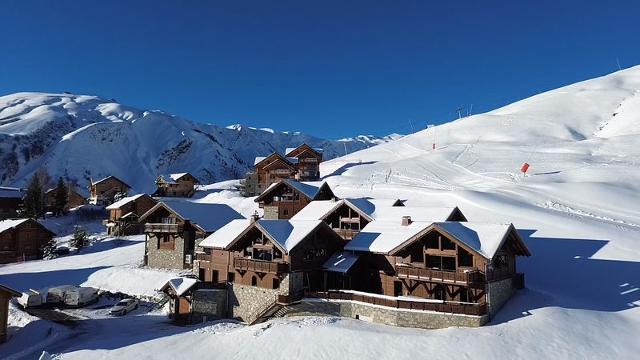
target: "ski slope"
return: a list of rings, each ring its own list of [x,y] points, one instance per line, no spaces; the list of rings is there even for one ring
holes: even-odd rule
[[[292,358],[315,359],[421,359],[635,359],[640,351],[640,175],[640,94],[640,66],[544,93],[491,112],[465,118],[323,163],[320,171],[339,197],[365,196],[407,199],[408,204],[459,206],[470,221],[514,222],[534,256],[518,261],[518,271],[524,272],[526,286],[483,328],[453,328],[434,330],[402,329],[347,319],[311,318],[276,319],[256,326],[241,326],[232,322],[211,323],[178,329],[163,327],[154,314],[127,322],[127,330],[121,335],[123,323],[107,323],[96,327],[96,336],[84,335],[81,342],[71,340],[52,348],[62,359],[113,358],[164,359],[191,357],[222,359],[275,359]],[[194,201],[220,201],[242,208],[243,215],[253,211],[249,202],[235,198],[225,184],[206,187],[211,191]],[[3,275],[22,271],[16,264],[2,269]],[[519,171],[523,162],[532,164],[525,177]]]

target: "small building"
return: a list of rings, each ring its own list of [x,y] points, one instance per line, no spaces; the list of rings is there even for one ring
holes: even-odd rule
[[[126,196],[128,192],[131,188],[128,184],[114,176],[109,176],[96,182],[90,181],[89,192],[90,190],[89,203],[95,205],[101,205],[106,206],[112,204],[115,200],[116,196]]]
[[[34,219],[15,219],[13,220],[4,220],[0,221],[0,264],[30,260],[39,259],[43,256],[43,247],[56,235]]]
[[[190,278],[178,277],[167,281],[159,290],[169,297],[169,316],[175,323],[183,325],[191,323],[192,306],[193,296],[193,290],[195,290],[198,280]]]
[[[4,187],[0,187],[0,220],[8,219],[12,218],[16,218],[21,207],[23,202],[24,194],[22,190],[18,188]]]
[[[232,284],[230,291],[235,302],[229,305],[233,316],[249,323],[255,321],[266,309],[272,305],[289,303],[302,298],[304,290],[320,290],[323,283],[323,265],[332,254],[343,246],[343,240],[325,223],[321,221],[259,220],[253,219],[233,220],[199,244],[204,251],[198,256],[199,278],[206,283],[218,284],[227,282]]]
[[[197,203],[186,200],[176,200],[171,201],[167,200],[159,202],[140,217],[139,223],[144,224],[144,232],[146,236],[146,242],[144,262],[147,266],[155,268],[178,269],[189,269],[193,267],[193,259],[197,243],[232,220],[244,218],[240,214],[227,205],[222,204]]]
[[[64,210],[67,211],[71,209],[85,204],[86,200],[84,196],[79,193],[74,187],[68,185],[67,189],[68,191],[67,198],[68,200]],[[54,211],[55,209],[57,189],[56,188],[52,188],[45,191],[45,207],[46,211]]]
[[[326,182],[318,185],[310,183],[304,183],[289,179],[285,179],[273,184],[259,196],[254,201],[259,203],[259,207],[264,209],[264,219],[290,219],[306,206],[313,201],[320,200],[329,200],[334,198],[335,196]]]
[[[320,178],[320,172],[319,165],[322,161],[322,149],[313,148],[306,144],[303,144],[295,148],[287,148],[284,155],[288,158],[294,158],[298,161],[295,162],[296,166],[296,180],[303,181],[318,181]]]
[[[9,307],[9,303],[12,297],[18,297],[22,296],[22,293],[0,284],[0,343],[3,343],[7,341],[8,315]]]
[[[102,222],[107,228],[108,235],[117,235],[119,236],[140,234],[144,233],[143,227],[139,222],[140,217],[157,204],[157,200],[146,194],[138,194],[121,199],[106,207],[109,217],[108,219]]]
[[[195,192],[195,186],[200,182],[194,176],[187,172],[187,173],[164,174],[157,177],[156,182],[157,189],[153,195],[155,197],[192,197]]]

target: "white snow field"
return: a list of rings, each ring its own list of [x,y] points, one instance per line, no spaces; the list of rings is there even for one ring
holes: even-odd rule
[[[91,320],[69,331],[79,334],[40,348],[64,359],[164,359],[189,358],[238,359],[568,359],[636,359],[640,349],[640,157],[640,66],[544,93],[491,112],[459,120],[321,164],[323,175],[339,197],[363,196],[406,199],[408,204],[458,206],[470,221],[514,222],[534,256],[519,260],[518,269],[525,273],[525,287],[485,327],[430,330],[396,328],[354,320],[316,317],[277,319],[251,327],[227,321],[187,327],[170,326],[162,313],[154,312],[126,318]],[[39,283],[36,271],[63,278],[66,272],[77,282],[118,284],[94,276],[101,272],[134,269],[143,251],[139,243],[61,259],[0,267],[0,281],[24,289],[26,282]],[[216,184],[201,200],[226,201],[245,216],[254,210],[246,199],[234,199],[233,193]],[[121,285],[129,291],[146,292],[147,284],[129,290],[129,280]],[[524,161],[532,165],[524,178],[519,170]],[[108,262],[114,264],[109,269],[87,270]],[[16,330],[9,344],[18,338],[21,330]],[[9,321],[18,323],[14,310]],[[437,148],[432,150],[434,131]]]

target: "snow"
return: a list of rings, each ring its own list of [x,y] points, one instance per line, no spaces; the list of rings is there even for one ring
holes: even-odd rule
[[[311,202],[303,208],[290,219],[293,220],[321,220],[334,209],[342,204],[342,200],[338,201],[330,200],[317,200]]]
[[[526,289],[518,292],[484,327],[429,330],[398,328],[347,319],[309,317],[277,319],[256,326],[242,326],[230,320],[186,327],[171,326],[163,313],[85,322],[76,336],[58,337],[54,344],[40,344],[46,335],[32,336],[29,329],[45,329],[43,320],[33,320],[0,348],[0,353],[11,355],[38,340],[37,349],[57,354],[63,359],[109,358],[169,359],[182,358],[278,359],[293,357],[316,359],[384,359],[449,358],[498,359],[634,359],[640,351],[640,295],[638,277],[640,270],[640,201],[640,156],[638,127],[640,110],[636,99],[640,84],[640,66],[595,79],[575,84],[529,98],[485,114],[479,114],[422,131],[409,136],[321,164],[321,172],[336,195],[345,198],[404,198],[411,207],[460,207],[470,222],[513,223],[533,255],[518,259],[517,269],[525,274]],[[142,242],[120,247],[105,247],[115,240],[105,240],[102,250],[50,260],[0,266],[0,281],[16,289],[69,283],[83,285],[90,274],[137,268],[145,250]],[[31,104],[6,106],[0,117],[10,116],[11,123],[0,124],[0,131],[12,126],[17,133],[34,125],[33,106],[60,100],[33,94],[19,98],[39,99]],[[165,282],[178,274],[155,271],[143,274],[131,273],[107,284],[112,289],[122,288],[125,281],[132,288]],[[148,182],[147,172],[155,153],[165,151],[145,142],[144,147],[154,151],[126,147],[148,161],[130,160],[126,165],[100,164],[101,169],[140,168],[141,183]],[[159,121],[156,114],[137,120],[135,133],[163,140],[163,134],[176,125]],[[230,189],[212,190],[202,200],[237,202],[248,209],[247,199],[233,200]],[[249,129],[227,130],[240,139],[236,150],[262,143],[249,136]],[[255,146],[251,151],[237,151],[247,164],[270,147]],[[21,310],[10,311],[10,324],[24,322]],[[22,113],[26,121],[16,125],[9,112]],[[518,170],[525,160],[532,166],[525,177]],[[213,158],[214,151],[192,145],[206,157]],[[373,221],[378,227],[387,223],[397,230],[398,221]],[[76,149],[70,162],[85,164]],[[275,141],[273,147],[280,149],[290,145]],[[123,129],[126,122],[107,125]],[[199,137],[186,127],[187,136]],[[80,133],[69,143],[80,141]],[[435,134],[437,147],[431,150]],[[19,177],[31,172],[22,169]]]
[[[145,195],[146,194],[139,194],[135,195],[123,198],[106,207],[106,210],[120,209],[120,208],[129,203]]]
[[[224,226],[207,237],[198,245],[202,247],[213,248],[225,248],[252,224],[252,219],[236,219],[231,221]]]
[[[0,198],[22,198],[23,196],[22,190],[18,188],[4,187],[0,187]]]
[[[332,272],[347,273],[350,269],[357,261],[359,259],[359,255],[352,252],[346,251],[338,252],[334,254],[324,263],[323,268],[327,270]]]
[[[314,221],[302,221],[280,220],[268,220],[262,219],[257,222],[258,227],[261,229],[287,253],[294,249],[299,243],[321,224],[322,222],[318,220]]]
[[[160,289],[162,291],[169,286],[174,290],[177,296],[181,296],[187,291],[193,287],[198,281],[197,279],[180,277],[176,277],[178,278],[173,278],[167,281]]]
[[[402,226],[399,221],[389,222],[391,221],[377,220],[368,224],[345,246],[345,250],[352,251],[360,251],[378,253],[387,253],[401,244],[415,236],[432,224],[431,222],[412,221],[409,225]]]
[[[297,190],[312,200],[316,197],[320,190],[323,184],[319,186],[313,185],[309,182],[301,182],[289,179],[285,179],[284,182],[291,187]]]
[[[467,222],[440,222],[435,224],[439,228],[443,229],[448,233],[481,255],[488,259],[492,259],[503,244],[506,237],[512,226],[511,224],[498,224]]]
[[[1,233],[7,230],[15,227],[29,220],[30,219],[15,219],[13,220],[1,220],[0,223],[0,233]]]
[[[234,219],[240,219],[244,217],[229,206],[224,204],[198,202],[190,201],[189,199],[169,198],[162,198],[161,202],[178,214],[184,219],[196,224],[207,232],[214,232],[222,227],[230,221]]]

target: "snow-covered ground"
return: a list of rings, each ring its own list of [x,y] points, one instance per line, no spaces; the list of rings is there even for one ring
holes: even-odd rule
[[[640,216],[640,66],[542,94],[485,114],[469,117],[321,164],[322,172],[338,196],[365,196],[407,199],[407,203],[457,206],[473,221],[514,222],[534,256],[519,261],[518,270],[525,273],[526,290],[521,291],[483,328],[452,328],[436,330],[403,329],[346,319],[324,318],[301,318],[279,319],[255,326],[244,326],[228,321],[189,327],[172,327],[158,311],[115,320],[107,318],[88,321],[81,335],[42,348],[70,359],[99,358],[172,358],[199,357],[227,359],[276,359],[463,358],[485,359],[522,358],[585,359],[638,358],[640,328]],[[104,250],[53,260],[0,267],[0,281],[21,288],[40,283],[35,272],[64,277],[64,271],[78,283],[113,286],[108,274],[121,270],[134,277],[162,277],[164,273],[149,274],[135,265],[141,260],[141,243],[134,238],[111,248],[118,240],[104,240]],[[229,183],[209,186],[194,201],[226,202],[246,216],[256,210],[252,199],[239,199]],[[518,171],[524,161],[532,165],[525,177]],[[130,291],[146,292],[145,283]],[[11,322],[17,322],[16,317],[12,311]],[[434,139],[438,149],[431,150]]]

